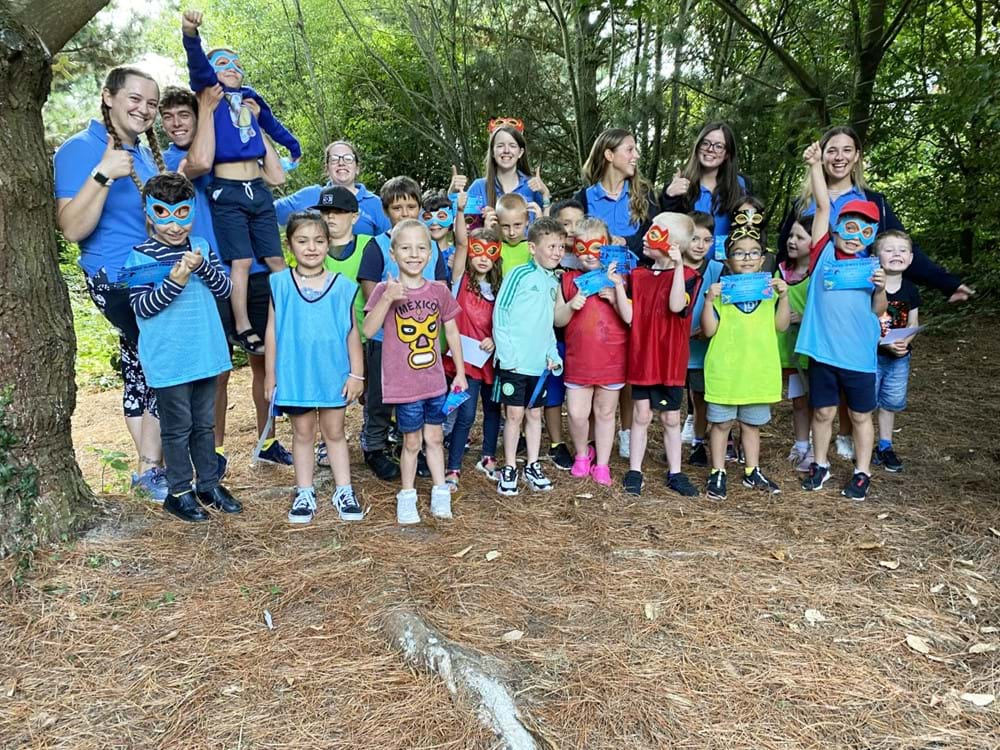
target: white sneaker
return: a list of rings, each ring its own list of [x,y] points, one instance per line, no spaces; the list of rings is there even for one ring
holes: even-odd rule
[[[836,451],[838,456],[846,460],[853,460],[855,457],[855,453],[853,437],[845,435],[838,435],[836,438]]]
[[[688,415],[685,420],[682,430],[681,436],[682,444],[693,444],[694,436],[694,419],[693,415]]]
[[[447,485],[442,485],[432,487],[431,500],[431,513],[435,518],[444,519],[453,519],[451,508],[451,488]]]
[[[621,430],[618,432],[619,450],[619,456],[624,459],[628,459],[630,456],[630,430]]]
[[[397,505],[396,511],[397,519],[397,523],[404,525],[410,525],[417,524],[421,521],[417,507],[417,493],[415,489],[409,490],[402,490],[396,495]]]

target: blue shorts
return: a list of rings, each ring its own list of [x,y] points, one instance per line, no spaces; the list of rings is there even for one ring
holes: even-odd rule
[[[548,376],[545,387],[546,389],[544,406],[547,408],[562,406],[565,398],[564,369],[560,369],[557,375],[554,371]],[[557,348],[560,358],[565,359],[565,343],[562,341],[557,341]]]
[[[906,408],[911,355],[908,353],[902,357],[878,355],[878,370],[876,374],[876,392],[878,408],[892,412],[902,411]]]
[[[408,433],[419,432],[426,425],[442,425],[446,418],[444,407],[447,396],[446,392],[445,394],[415,402],[395,404],[396,421],[401,433]]]
[[[846,403],[851,411],[861,414],[873,412],[876,406],[876,374],[851,371],[810,359],[808,372],[809,384],[809,406],[815,409],[839,405],[841,390],[844,394]]]
[[[215,178],[208,187],[213,224],[220,257],[225,261],[274,257],[282,257],[282,250],[272,192],[261,178],[247,182]]]

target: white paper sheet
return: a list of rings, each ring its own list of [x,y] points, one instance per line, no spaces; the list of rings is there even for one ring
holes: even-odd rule
[[[924,328],[922,326],[921,326],[898,329],[890,329],[888,333],[880,340],[879,345],[888,345],[908,337],[917,333]]]
[[[490,358],[492,354],[482,350],[479,345],[479,341],[471,337],[460,335],[462,348],[463,360],[466,364],[481,368]],[[448,355],[451,356],[451,351]]]

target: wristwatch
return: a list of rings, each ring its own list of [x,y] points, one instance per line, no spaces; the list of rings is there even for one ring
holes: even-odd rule
[[[110,187],[114,181],[114,178],[110,178],[102,173],[95,167],[91,172],[90,175],[97,183],[105,187]]]

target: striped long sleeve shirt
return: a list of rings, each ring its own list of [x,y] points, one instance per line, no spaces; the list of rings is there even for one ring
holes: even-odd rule
[[[158,284],[154,283],[141,284],[130,288],[130,305],[137,316],[141,318],[150,318],[160,313],[178,297],[185,288],[168,277]],[[232,287],[231,281],[223,269],[216,255],[210,251],[204,257],[201,266],[194,272],[217,299],[226,299],[230,296]],[[135,253],[145,256],[152,262],[175,263],[183,257],[184,252],[191,250],[190,241],[180,246],[165,245],[152,238],[134,248]],[[129,266],[140,265],[133,254]]]

